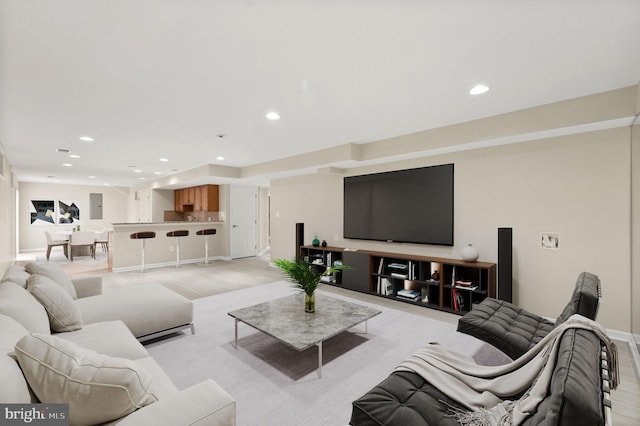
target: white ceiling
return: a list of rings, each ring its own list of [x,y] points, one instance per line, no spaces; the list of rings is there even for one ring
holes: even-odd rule
[[[640,79],[640,0],[509,0],[497,1],[267,0],[106,0],[0,0],[0,141],[19,181],[130,186],[157,178],[207,164],[241,167],[352,142],[363,143],[637,84]],[[489,93],[474,98],[467,91],[478,82],[491,86]],[[283,118],[269,122],[264,115],[274,109]],[[57,148],[69,149],[78,159],[56,152]],[[91,135],[95,142],[80,142],[81,135]]]

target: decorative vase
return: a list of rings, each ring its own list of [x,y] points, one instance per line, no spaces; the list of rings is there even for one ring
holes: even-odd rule
[[[305,312],[310,313],[314,313],[315,311],[315,292],[311,294],[305,293]]]
[[[479,254],[478,250],[474,247],[473,247],[472,243],[468,243],[468,246],[464,248],[463,249],[461,253],[462,259],[467,262],[474,262],[478,259],[479,255]]]
[[[312,242],[312,244],[314,247],[318,247],[320,244],[320,242],[317,236],[315,236]]]
[[[327,245],[327,244],[326,240],[323,240],[321,244],[323,246],[321,247],[326,247]]]

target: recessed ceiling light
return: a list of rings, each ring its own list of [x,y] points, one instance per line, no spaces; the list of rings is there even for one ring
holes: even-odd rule
[[[80,158],[80,156],[75,154],[71,154],[67,157],[72,158]]]
[[[72,164],[68,163],[64,163],[63,165],[62,163],[62,166],[67,167],[72,167]]]
[[[87,136],[83,136],[79,137],[80,140],[88,142],[92,142],[95,140],[91,137]]]
[[[489,87],[483,84],[479,84],[475,86],[469,91],[469,94],[473,95],[477,95],[485,93],[488,91],[489,91]]]
[[[87,177],[90,179],[94,179],[97,177],[92,175]]]
[[[107,183],[102,184],[105,186],[109,186],[111,184]]]
[[[135,173],[142,173],[142,171],[138,169],[134,170]]]
[[[270,119],[271,120],[276,120],[280,119],[280,115],[277,113],[272,111],[266,114],[266,118]]]
[[[163,162],[167,162],[170,161],[166,158],[160,158],[159,161]]]
[[[155,175],[161,175],[162,173],[158,171],[154,172]]]
[[[220,161],[224,161],[224,157],[220,156],[219,155],[216,159]]]
[[[139,180],[145,180],[145,178],[144,177],[140,177]]]

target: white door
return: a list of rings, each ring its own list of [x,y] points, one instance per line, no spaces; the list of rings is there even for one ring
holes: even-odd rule
[[[254,187],[242,186],[230,186],[230,210],[229,219],[231,234],[230,238],[231,242],[230,253],[232,258],[238,258],[255,256],[257,251],[256,247],[257,211],[257,189]]]
[[[138,221],[142,223],[151,222],[150,209],[150,203],[151,203],[148,189],[144,189],[137,192],[138,208]]]

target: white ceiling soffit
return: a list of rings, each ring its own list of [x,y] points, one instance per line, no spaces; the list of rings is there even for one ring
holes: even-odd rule
[[[530,2],[507,0],[347,1],[264,1],[112,0],[107,2],[80,0],[0,0],[0,141],[19,181],[133,186],[210,164],[235,168],[245,168],[350,143],[368,143],[635,85],[640,79],[640,0],[545,0]],[[480,82],[491,88],[484,95],[472,96],[467,91]],[[274,121],[264,117],[273,110],[282,117]],[[80,136],[93,136],[94,142],[79,141]]]

